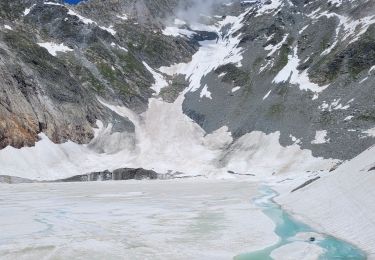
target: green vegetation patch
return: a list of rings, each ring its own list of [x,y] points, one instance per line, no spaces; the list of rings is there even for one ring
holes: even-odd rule
[[[250,79],[251,79],[250,74],[249,72],[245,72],[236,66],[232,63],[221,66],[215,70],[215,73],[219,74],[223,73],[227,73],[222,77],[223,82],[230,83],[234,82],[236,86],[244,86],[249,83]]]

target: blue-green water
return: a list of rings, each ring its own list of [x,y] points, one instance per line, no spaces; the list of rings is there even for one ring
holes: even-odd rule
[[[296,241],[295,236],[300,233],[314,232],[318,233],[308,226],[302,223],[297,221],[284,211],[273,200],[273,198],[279,195],[268,187],[263,187],[261,190],[262,195],[253,200],[256,205],[262,208],[264,213],[273,220],[276,225],[275,232],[279,237],[279,241],[277,244],[261,250],[249,253],[245,253],[235,257],[234,260],[272,260],[271,255],[272,251],[283,246]],[[339,259],[352,260],[363,260],[367,259],[365,254],[360,250],[354,246],[346,242],[333,237],[323,235],[324,239],[316,240],[312,242],[308,241],[309,243],[313,243],[324,249],[325,253],[319,257],[319,260],[335,260]]]
[[[77,4],[82,1],[84,0],[63,0],[67,3],[72,4]]]

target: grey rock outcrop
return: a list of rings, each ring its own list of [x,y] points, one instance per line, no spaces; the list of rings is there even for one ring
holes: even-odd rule
[[[145,180],[143,179],[153,180],[158,179],[159,174],[154,171],[150,170],[146,170],[141,168],[133,169],[135,168],[120,168],[111,172],[107,170],[102,172],[97,172],[81,175],[71,177],[66,179],[58,180],[55,182],[79,182],[102,181],[112,181],[133,180]]]

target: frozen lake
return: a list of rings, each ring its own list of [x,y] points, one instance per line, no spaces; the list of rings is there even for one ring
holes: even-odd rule
[[[344,241],[331,236],[319,233],[303,223],[296,220],[272,200],[279,195],[267,186],[263,186],[260,190],[261,195],[254,199],[254,204],[264,209],[263,212],[277,224],[275,232],[280,238],[276,244],[267,248],[238,256],[234,260],[270,260],[274,259],[287,260],[303,260],[314,259],[325,260],[342,259],[363,260],[367,259],[365,254],[360,250],[354,246]]]
[[[365,259],[361,252],[345,242],[318,233],[302,223],[296,221],[270,200],[277,195],[271,189],[260,188],[256,182],[234,181],[172,180],[174,181],[151,181],[109,182],[0,185],[0,223],[1,227],[0,240],[0,259],[181,259],[236,259],[241,260],[292,259],[320,259],[328,260],[338,258]]]
[[[60,259],[64,258],[85,259],[230,259],[239,254],[261,249],[277,243],[278,238],[274,232],[275,225],[272,220],[262,213],[261,209],[252,204],[251,199],[257,194],[258,184],[246,182],[196,181],[157,181],[153,182],[99,182],[89,183],[1,185],[0,194],[0,223],[1,227],[0,240],[0,259]]]

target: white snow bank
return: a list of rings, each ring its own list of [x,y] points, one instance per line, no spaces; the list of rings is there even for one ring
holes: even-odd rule
[[[364,134],[365,134],[370,137],[375,137],[375,127],[364,131],[361,132]]]
[[[161,74],[157,72],[153,69],[145,62],[143,62],[143,64],[149,72],[153,75],[155,82],[151,87],[156,93],[157,94],[159,94],[162,88],[164,88],[168,86],[169,85],[168,83]]]
[[[272,91],[273,90],[269,90],[265,96],[264,95],[263,100],[267,99],[271,93]]]
[[[117,15],[116,17],[124,21],[128,20],[128,15],[127,14],[123,14],[121,15]]]
[[[66,52],[72,51],[74,50],[64,45],[63,43],[59,44],[51,42],[46,42],[44,43],[38,43],[38,45],[46,49],[51,55],[56,56],[57,54],[57,52],[61,52],[65,53]]]
[[[272,56],[276,51],[280,50],[284,43],[286,42],[289,35],[290,34],[286,34],[283,38],[282,41],[275,45],[269,45],[264,48],[265,50],[270,51],[267,55],[268,56]]]
[[[281,204],[296,217],[316,229],[354,243],[369,254],[369,259],[375,259],[375,202],[374,204],[375,192],[374,186],[375,180],[375,171],[369,171],[375,164],[375,147],[372,147],[350,161],[343,164],[335,171],[302,189],[293,193],[288,192],[283,194],[275,200]],[[294,182],[293,186],[288,189],[290,190],[303,183],[297,184]]]
[[[74,16],[78,17],[80,21],[81,21],[85,24],[96,24],[96,22],[88,18],[84,17],[76,12],[70,9],[68,11],[68,15]]]
[[[112,25],[108,27],[103,26],[99,26],[99,28],[108,32],[114,36],[115,36],[117,32],[114,30]]]
[[[114,36],[115,36],[117,32],[113,29],[113,25],[112,25],[108,27],[104,26],[99,26],[98,23],[91,19],[85,17],[70,9],[68,9],[68,15],[75,16],[82,22],[87,25],[92,24],[93,24],[99,27],[99,28],[108,32]]]
[[[116,47],[125,52],[129,52],[127,51],[129,50],[113,42],[111,44],[112,47]]]
[[[230,91],[233,93],[234,93],[240,90],[242,88],[239,86],[235,87]]]
[[[328,111],[330,112],[334,110],[346,110],[350,108],[350,102],[351,104],[354,100],[353,98],[344,105],[341,102],[341,98],[338,99],[334,99],[329,105],[326,101],[323,101],[322,106],[321,104],[318,108],[322,110],[323,111]]]
[[[211,93],[208,89],[208,85],[206,84],[203,88],[200,94],[200,98],[206,97],[207,98],[212,99],[212,97]]]
[[[133,159],[128,163],[148,169],[154,169],[159,172],[164,173],[170,170],[183,172],[190,175],[221,176],[223,171],[215,166],[216,159],[218,158],[223,148],[228,144],[228,140],[232,142],[231,134],[225,130],[224,134],[221,129],[210,135],[206,136],[204,130],[182,112],[182,95],[173,103],[167,103],[157,99],[150,99],[149,108],[141,117],[125,107],[114,106],[104,103],[103,104],[121,116],[129,118],[134,124],[136,128],[136,137],[137,147]]]
[[[44,2],[44,5],[48,5],[61,6],[65,6],[59,3],[47,1],[48,2]]]
[[[312,156],[311,151],[307,150],[303,150],[296,144],[286,147],[282,147],[279,142],[280,133],[278,132],[267,135],[261,132],[253,132],[243,136],[234,143],[225,155],[222,160],[226,162],[227,168],[242,173],[249,173],[254,174],[263,178],[272,174],[281,175],[326,169],[330,169],[337,161],[333,160],[325,160],[322,158],[316,158]]]
[[[275,260],[315,260],[319,259],[319,256],[323,254],[324,250],[320,247],[317,245],[309,243],[303,242],[294,242],[281,247],[273,251],[272,250],[271,257]]]
[[[300,62],[297,51],[297,46],[294,49],[293,55],[289,55],[288,58],[289,59],[287,64],[276,76],[273,81],[275,83],[288,82],[288,81],[292,84],[298,85],[301,90],[310,90],[313,92],[317,93],[321,92],[326,89],[328,85],[324,86],[320,86],[310,81],[307,71],[307,69],[301,72],[299,72],[297,68]]]
[[[325,130],[319,130],[321,131],[316,131],[315,139],[310,143],[315,144],[323,144],[329,142],[329,139],[327,137],[328,132]]]
[[[24,16],[27,16],[35,6],[37,4],[33,4],[31,7],[25,9],[23,13]]]

